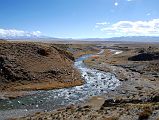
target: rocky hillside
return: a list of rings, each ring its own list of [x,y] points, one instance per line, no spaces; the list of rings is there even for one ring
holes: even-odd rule
[[[37,43],[25,42],[7,42],[1,41],[0,44],[0,84],[2,87],[1,86],[0,90],[8,90],[12,89],[12,90],[16,89],[17,90],[22,89],[26,90],[31,89],[47,89],[63,87],[67,87],[81,84],[82,82],[78,73],[73,67],[73,62],[74,58],[72,54],[52,44]],[[45,83],[47,83],[49,82],[47,88]]]

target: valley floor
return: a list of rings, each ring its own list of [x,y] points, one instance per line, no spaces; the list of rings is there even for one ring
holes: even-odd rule
[[[19,118],[15,118],[15,120],[50,120],[54,119],[65,120],[113,120],[148,120],[146,119],[153,120],[159,120],[159,61],[158,57],[159,49],[159,45],[149,44],[124,44],[104,45],[100,45],[104,51],[101,55],[96,55],[84,61],[86,65],[90,67],[90,68],[94,68],[99,70],[113,73],[121,82],[121,85],[114,90],[110,90],[105,94],[101,96],[96,96],[91,98],[83,104],[77,105],[72,105],[49,112],[38,112],[34,114]],[[80,54],[80,51],[77,55],[78,48],[77,45],[75,51],[75,46],[70,49],[77,57],[87,52],[83,52],[81,48],[82,53]],[[153,60],[147,60],[147,56],[142,56],[146,54],[147,55],[154,55]],[[112,54],[116,50],[123,51],[118,54]],[[88,48],[88,46],[83,48],[83,49]],[[132,59],[135,57],[135,60]]]

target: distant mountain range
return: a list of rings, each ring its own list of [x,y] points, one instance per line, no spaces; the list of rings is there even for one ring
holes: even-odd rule
[[[126,37],[119,37],[105,38],[91,38],[85,39],[83,40],[90,41],[121,41],[125,42],[123,41],[134,42],[159,42],[159,37],[153,36],[130,36]]]
[[[127,42],[125,41],[130,42],[159,42],[159,37],[153,36],[136,36],[120,37],[104,38],[88,38],[80,39],[64,38],[56,38],[44,36],[36,37],[38,36],[27,37],[29,36],[23,36],[21,37],[14,37],[0,38],[0,39],[11,40],[26,40],[33,41],[31,40],[36,41],[51,41],[49,42],[54,41],[113,41],[111,42],[117,41],[117,42],[119,41],[122,42],[120,41]]]

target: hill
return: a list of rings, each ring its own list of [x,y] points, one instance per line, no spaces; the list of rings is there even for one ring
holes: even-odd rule
[[[80,78],[80,76],[77,71],[73,68],[73,62],[74,58],[73,55],[64,49],[52,44],[37,43],[29,42],[14,42],[0,41],[0,84],[1,86],[0,91],[7,90],[28,90],[47,89],[51,89],[55,88],[68,87],[82,84],[83,82]],[[61,45],[66,48],[67,46]]]

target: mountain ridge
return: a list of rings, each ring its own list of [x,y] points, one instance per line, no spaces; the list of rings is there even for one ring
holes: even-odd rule
[[[122,41],[125,42],[159,42],[159,36],[124,36],[120,37],[104,38],[80,38],[82,39],[76,38],[58,38],[54,37],[42,36],[37,37],[37,36],[28,37],[26,36],[18,37],[14,36],[16,37],[12,37],[0,38],[0,39],[7,40],[11,40],[15,41],[13,40],[17,41],[16,40],[20,41],[18,40],[23,41],[33,41],[31,40],[35,41],[33,40],[38,41],[44,41],[42,40],[49,41],[106,41],[117,42],[115,41],[119,42],[117,41],[122,42]]]

